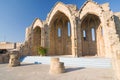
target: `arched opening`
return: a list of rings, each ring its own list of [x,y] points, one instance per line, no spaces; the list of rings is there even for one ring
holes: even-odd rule
[[[104,54],[104,45],[103,34],[103,30],[101,28],[101,22],[98,16],[92,14],[88,14],[88,15],[83,18],[85,19],[82,19],[81,27],[81,31],[82,37],[81,35],[82,43],[82,56],[91,56],[100,55]]]
[[[71,46],[72,48],[71,43],[71,28],[70,21],[67,16],[63,13],[59,11],[53,16],[53,17],[51,21],[50,26],[51,27],[50,30],[50,55],[72,55],[72,53]]]
[[[33,47],[32,45],[33,49],[33,55],[38,55],[38,47],[42,46],[41,45],[41,28],[38,26],[34,28],[33,31]]]

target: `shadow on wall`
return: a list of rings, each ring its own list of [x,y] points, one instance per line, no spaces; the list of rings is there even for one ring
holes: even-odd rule
[[[115,22],[114,20],[115,24],[117,33],[119,36],[119,41],[120,39],[120,21],[119,17],[118,17],[114,15]]]

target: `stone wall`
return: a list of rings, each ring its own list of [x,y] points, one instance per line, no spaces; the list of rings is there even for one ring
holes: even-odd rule
[[[22,43],[18,43],[6,42],[0,42],[0,49],[16,49],[20,47]]]
[[[44,46],[48,48],[48,53],[50,54],[54,53],[59,54],[66,54],[79,55],[81,56],[83,52],[82,47],[82,37],[81,24],[85,17],[89,15],[89,14],[97,16],[100,20],[100,24],[98,29],[96,30],[97,40],[97,55],[99,56],[112,57],[111,44],[110,38],[112,33],[113,34],[116,36],[115,30],[116,31],[117,29],[117,32],[120,36],[120,30],[119,32],[120,27],[119,26],[119,22],[118,18],[115,17],[116,28],[114,25],[111,24],[114,24],[114,21],[112,21],[113,16],[113,12],[111,11],[110,10],[109,3],[101,4],[101,5],[93,1],[86,1],[83,5],[79,11],[75,5],[66,5],[63,3],[59,2],[55,4],[55,5],[47,17],[46,21],[41,21],[40,19],[36,18],[29,29],[27,29],[26,34],[27,35],[25,44],[24,45],[24,50],[26,54],[36,54],[36,53],[32,47],[38,46],[37,45],[37,44],[41,43],[41,46]],[[63,21],[67,18],[71,25],[71,34],[70,38],[66,37],[60,38],[54,37],[57,36],[58,32],[57,30],[59,26],[63,26],[65,28],[63,29],[61,28],[62,31],[64,35],[61,36],[65,36],[67,34],[67,30],[66,25],[60,23],[62,18],[62,16],[64,17]],[[34,29],[38,26],[42,29],[41,35],[40,35],[41,37],[39,41],[36,41],[35,35],[37,35],[38,34],[34,33]],[[55,29],[55,22],[56,24],[58,19],[59,19],[57,26]],[[114,15],[119,17],[119,15],[118,13]],[[97,21],[95,21],[92,22],[96,24]],[[94,47],[91,45],[90,45],[91,46],[90,48]],[[65,10],[61,9],[64,8]],[[60,14],[65,14],[63,15],[62,15]],[[102,34],[103,36],[100,35]],[[35,44],[33,43],[36,42]],[[63,47],[64,49],[61,48]],[[113,28],[113,32],[112,30]],[[54,34],[51,34],[52,33]],[[62,42],[64,43],[61,43]],[[63,44],[65,45],[62,45]],[[68,51],[70,52],[67,52]]]
[[[8,53],[6,54],[0,54],[0,63],[8,63],[9,61],[9,54]]]
[[[5,42],[1,42],[0,45],[0,49],[14,49],[15,48],[15,44],[13,43]]]

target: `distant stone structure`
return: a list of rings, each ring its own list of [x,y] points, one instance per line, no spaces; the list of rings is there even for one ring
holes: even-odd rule
[[[0,42],[0,47],[1,51],[3,49],[11,50],[9,49],[15,49],[19,48],[22,44],[23,43],[18,43],[6,42]]]
[[[8,63],[9,61],[10,55],[9,51],[12,50],[16,50],[14,49],[20,50],[20,48],[22,44],[23,43],[19,43],[5,42],[0,42],[0,63]]]
[[[0,54],[0,64],[3,63],[8,63],[9,61],[9,53],[5,53],[7,54]]]
[[[42,46],[48,48],[48,55],[73,55],[74,57],[83,56],[95,56],[112,58],[113,60],[114,67],[116,74],[119,74],[116,76],[120,78],[120,63],[119,65],[120,59],[119,60],[120,52],[120,12],[115,13],[111,11],[110,6],[109,8],[109,3],[99,4],[95,2],[92,0],[87,0],[79,10],[76,5],[69,4],[65,4],[61,2],[56,3],[55,5],[47,16],[46,20],[45,21],[39,20],[41,19],[36,18],[30,27],[26,28],[26,39],[24,44],[22,45],[21,50],[22,55],[37,55],[38,53],[37,48],[38,46]]]

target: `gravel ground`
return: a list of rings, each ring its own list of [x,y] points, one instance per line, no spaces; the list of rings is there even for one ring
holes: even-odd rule
[[[8,67],[8,64],[0,64],[0,80],[113,80],[112,75],[113,77],[112,69],[98,68],[90,68],[74,67],[65,67],[66,72],[62,74],[53,75],[49,74],[49,67],[50,67],[49,65],[37,64],[24,64],[26,63],[22,64],[21,66],[17,67]]]

